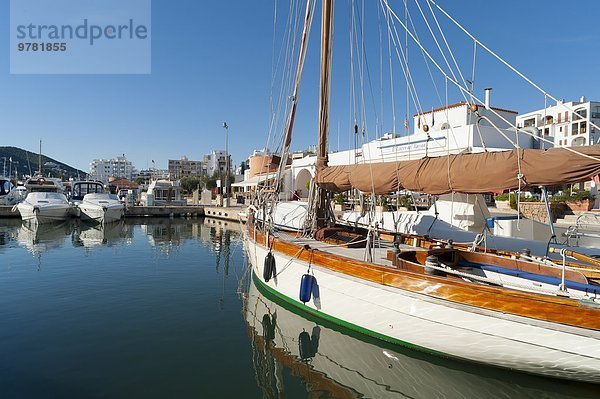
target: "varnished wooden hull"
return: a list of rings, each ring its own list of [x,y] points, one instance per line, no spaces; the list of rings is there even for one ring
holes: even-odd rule
[[[600,308],[587,307],[575,301],[532,294],[400,271],[340,257],[290,243],[276,241],[272,244],[277,276],[266,283],[263,278],[264,259],[268,252],[264,236],[252,232],[245,242],[253,272],[263,284],[293,306],[343,326],[394,344],[403,345],[438,354],[553,377],[600,383]],[[318,284],[311,301],[303,304],[298,298],[301,277],[310,269]]]

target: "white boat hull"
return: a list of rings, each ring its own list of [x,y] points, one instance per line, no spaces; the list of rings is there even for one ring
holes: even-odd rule
[[[111,223],[120,220],[123,216],[124,208],[122,204],[116,204],[108,206],[104,206],[97,204],[83,202],[78,205],[80,212],[80,218],[83,220],[92,220],[101,223]]]
[[[245,310],[250,334],[256,345],[252,347],[268,359],[268,351],[276,358],[276,362],[295,371],[305,382],[307,390],[325,391],[336,397],[399,398],[498,398],[516,397],[523,398],[563,398],[568,395],[585,397],[595,390],[587,385],[579,386],[522,374],[458,362],[451,359],[431,359],[413,351],[388,349],[386,345],[378,345],[351,336],[344,330],[340,331],[292,312],[258,290],[256,284],[250,283]],[[262,373],[262,385],[280,387],[283,381],[276,379],[269,373]],[[302,334],[310,336],[309,347],[300,343]]]
[[[247,238],[246,247],[253,272],[266,289],[297,308],[345,327],[388,342],[446,356],[553,377],[600,383],[600,333],[501,313],[442,300],[429,296],[375,283],[339,273],[316,265],[310,267],[318,286],[310,302],[303,304],[298,300],[301,277],[310,268],[307,263],[274,251],[277,275],[267,283],[262,279],[264,260],[268,252],[267,248]]]
[[[17,205],[17,208],[20,213],[22,220],[26,222],[41,223],[49,223],[67,220],[71,215],[71,207],[68,203],[64,204],[32,204],[28,202],[22,202]]]

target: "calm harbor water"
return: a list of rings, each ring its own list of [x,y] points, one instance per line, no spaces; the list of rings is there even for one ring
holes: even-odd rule
[[[263,295],[250,280],[239,228],[236,224],[200,219],[141,219],[122,222],[105,228],[88,226],[72,220],[64,224],[29,228],[9,219],[0,222],[0,398],[154,398],[177,397],[249,398],[349,398],[356,397],[463,398],[477,397],[520,398],[598,397],[599,387],[552,380],[471,365],[382,345],[292,312]]]

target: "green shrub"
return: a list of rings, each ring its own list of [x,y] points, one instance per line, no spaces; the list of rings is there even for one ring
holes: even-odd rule
[[[517,210],[517,197],[515,194],[511,193],[505,193],[498,195],[494,196],[494,200],[499,201],[509,201],[510,207],[515,210]],[[540,200],[535,197],[526,197],[523,195],[521,195],[520,200],[520,202],[539,202]]]
[[[502,194],[494,196],[494,200],[499,201],[509,201],[509,193],[505,193],[503,194]]]
[[[589,191],[580,191],[572,193],[571,194],[571,195],[567,197],[567,201],[578,201],[589,200],[591,201],[595,200],[595,196],[590,193]]]
[[[398,199],[398,206],[411,209],[412,205],[413,199],[411,194],[403,194],[405,195],[401,195]]]

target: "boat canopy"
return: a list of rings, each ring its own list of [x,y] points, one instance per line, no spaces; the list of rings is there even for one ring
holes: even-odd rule
[[[386,194],[398,191],[403,189],[435,195],[457,192],[470,194],[496,192],[528,187],[561,185],[592,180],[596,176],[600,174],[600,145],[567,148],[554,148],[546,150],[527,149],[471,154],[462,154],[408,161],[388,162],[324,167],[318,161],[317,170],[317,182],[320,187],[332,192],[343,192],[354,188],[364,192],[379,194]]]

